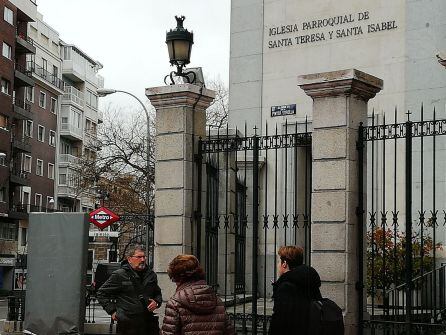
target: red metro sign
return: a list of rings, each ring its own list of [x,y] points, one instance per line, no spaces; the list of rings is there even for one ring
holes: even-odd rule
[[[120,220],[119,216],[108,209],[104,207],[102,207],[95,210],[89,214],[89,222],[92,223],[102,230],[107,227],[116,222]]]

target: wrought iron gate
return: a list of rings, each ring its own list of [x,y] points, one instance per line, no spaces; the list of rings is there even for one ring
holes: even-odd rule
[[[254,128],[253,135],[248,137],[246,125],[243,134],[236,129],[215,130],[209,129],[207,138],[200,141],[198,159],[198,203],[202,204],[197,217],[196,247],[198,256],[205,265],[208,283],[214,286],[224,301],[239,333],[266,334],[272,309],[271,295],[272,291],[271,282],[276,279],[277,250],[282,245],[298,244],[306,249],[306,263],[310,262],[309,246],[311,231],[310,219],[311,171],[311,134],[306,121],[303,123],[283,124],[270,134],[266,125],[264,135],[257,135],[258,128]],[[201,201],[202,188],[206,195]],[[206,186],[201,185],[206,180]]]
[[[359,291],[359,316],[367,316],[361,320],[361,335],[365,328],[369,334],[446,334],[446,256],[444,252],[446,237],[446,216],[444,199],[446,199],[445,165],[446,161],[446,137],[440,136],[446,134],[446,120],[436,120],[435,109],[430,121],[423,120],[424,113],[421,107],[421,121],[415,122],[409,120],[410,112],[406,122],[397,123],[397,110],[392,123],[387,123],[384,117],[378,122],[378,115],[373,115],[371,126],[361,126],[359,130],[358,152],[359,156],[359,185],[367,189],[360,189],[360,227],[358,235],[360,261],[359,272],[359,287],[364,289]],[[362,166],[367,159],[367,176],[364,182]],[[367,193],[367,201],[362,195]]]

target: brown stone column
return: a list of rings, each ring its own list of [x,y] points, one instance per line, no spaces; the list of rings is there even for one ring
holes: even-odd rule
[[[176,255],[184,253],[192,253],[194,241],[192,236],[193,214],[196,206],[195,202],[197,179],[194,156],[197,152],[198,140],[200,136],[204,138],[206,133],[205,123],[206,119],[205,111],[213,100],[215,95],[213,91],[191,84],[180,84],[146,89],[146,95],[156,110],[156,144],[155,156],[156,160],[155,175],[155,244],[154,269],[158,275],[160,286],[163,290],[163,295],[166,300],[171,296],[174,290],[174,286],[167,275],[166,270],[169,263]]]
[[[358,204],[358,165],[356,145],[358,137],[358,129],[360,122],[367,123],[367,102],[383,88],[382,80],[357,70],[338,71],[300,76],[299,85],[313,100],[313,125],[312,162],[313,166],[312,205],[312,236],[311,253],[312,265],[319,273],[323,282],[322,289],[323,296],[333,299],[343,309],[346,328],[345,334],[357,334],[358,318],[358,292],[354,286],[358,280],[357,233],[358,218],[356,212]]]

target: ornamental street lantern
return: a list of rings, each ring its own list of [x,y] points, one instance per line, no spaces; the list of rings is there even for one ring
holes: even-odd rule
[[[193,33],[184,28],[183,23],[185,19],[185,16],[175,16],[177,23],[177,27],[166,33],[166,42],[168,49],[169,57],[171,66],[177,66],[177,71],[172,72],[164,78],[165,84],[168,77],[171,79],[171,85],[175,84],[173,76],[182,77],[187,82],[192,84],[195,80],[195,72],[183,72],[183,68],[190,63],[190,59],[193,42]],[[190,78],[192,75],[192,81]]]
[[[171,65],[175,65],[178,67],[182,67],[190,63],[190,58],[193,42],[193,33],[184,28],[183,23],[185,16],[180,16],[182,17],[175,16],[177,23],[177,27],[174,29],[166,33],[166,43],[168,47],[169,56]]]

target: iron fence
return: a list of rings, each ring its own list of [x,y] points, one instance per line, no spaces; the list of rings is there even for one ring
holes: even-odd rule
[[[9,296],[8,299],[8,311],[7,320],[10,321],[22,321],[24,320],[25,312],[25,296],[20,295],[22,296]]]
[[[359,161],[360,208],[359,212],[360,222],[358,235],[360,263],[358,274],[359,278],[358,287],[363,289],[359,290],[359,315],[368,317],[361,319],[361,333],[368,327],[372,334],[439,334],[446,331],[445,276],[446,257],[442,251],[446,242],[446,215],[444,203],[446,192],[443,167],[446,162],[446,137],[440,137],[446,134],[446,120],[437,120],[434,108],[431,120],[424,120],[423,106],[420,111],[421,121],[412,122],[409,118],[404,122],[397,122],[397,111],[395,110],[392,122],[387,124],[385,116],[372,115],[371,126],[360,126],[358,143]],[[363,165],[367,160],[367,176],[363,174]],[[368,301],[362,300],[365,295]]]
[[[304,247],[306,263],[310,263],[311,223],[311,133],[308,129],[310,125],[306,120],[301,123],[284,123],[276,126],[272,131],[265,126],[263,134],[258,134],[259,128],[253,128],[253,135],[248,136],[247,125],[241,133],[238,129],[209,129],[207,138],[200,141],[197,163],[198,171],[198,210],[196,214],[196,253],[205,266],[208,283],[213,286],[222,298],[239,333],[267,334],[272,308],[272,282],[277,278],[277,250],[282,245],[298,244]],[[201,198],[201,190],[205,190],[205,199]]]

